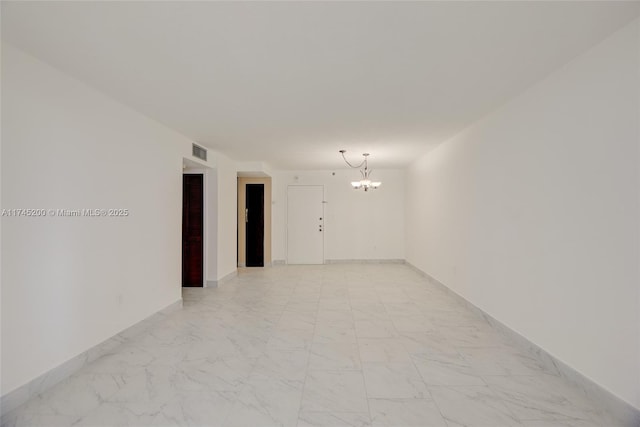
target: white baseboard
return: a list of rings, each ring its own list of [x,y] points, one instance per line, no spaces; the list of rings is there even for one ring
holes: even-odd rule
[[[325,259],[324,264],[404,264],[406,260],[402,259]],[[271,264],[272,266],[283,265],[287,265],[286,260],[274,260]]]
[[[402,259],[327,259],[324,264],[404,264],[406,260]]]
[[[220,279],[212,281],[207,281],[207,287],[217,287],[231,280],[237,276],[238,272],[239,271],[235,270],[230,273],[224,276]]]
[[[593,401],[598,402],[612,414],[610,425],[634,427],[640,426],[640,410],[568,365],[490,315],[430,275],[406,261],[407,265],[423,276],[431,283],[444,290],[469,309],[484,318],[493,329],[505,336],[518,348],[536,356],[549,370],[557,372],[568,381],[584,391],[585,395]]]
[[[78,355],[12,391],[0,397],[1,422],[3,426],[9,413],[34,397],[42,393],[77,372],[84,367],[102,356],[111,352],[119,346],[148,329],[171,313],[182,308],[183,301],[180,299],[165,308],[155,313],[97,345]]]

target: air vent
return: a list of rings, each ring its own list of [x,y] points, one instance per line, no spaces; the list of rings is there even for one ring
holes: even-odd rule
[[[192,148],[192,155],[195,157],[205,161],[207,160],[207,150],[193,143]]]

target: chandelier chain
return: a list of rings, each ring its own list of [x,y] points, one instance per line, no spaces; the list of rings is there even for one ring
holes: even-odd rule
[[[366,168],[366,166],[368,153],[363,154],[364,158],[364,159],[360,165],[355,166],[350,163],[347,159],[345,155],[346,150],[341,150],[338,152],[340,152],[346,164],[352,168],[357,169],[361,168],[364,164]]]

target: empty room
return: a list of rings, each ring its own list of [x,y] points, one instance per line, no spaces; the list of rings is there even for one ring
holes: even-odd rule
[[[40,426],[407,427],[640,427],[640,1],[307,1],[112,1],[0,1],[1,59],[0,90],[0,414],[2,427]]]

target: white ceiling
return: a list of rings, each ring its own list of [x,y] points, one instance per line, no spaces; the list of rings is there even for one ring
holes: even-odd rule
[[[266,161],[276,168],[303,169],[344,167],[338,149],[345,148],[355,162],[363,151],[370,152],[372,168],[403,166],[510,99],[639,15],[639,2],[176,2],[2,2],[2,38],[192,139],[241,161]]]

